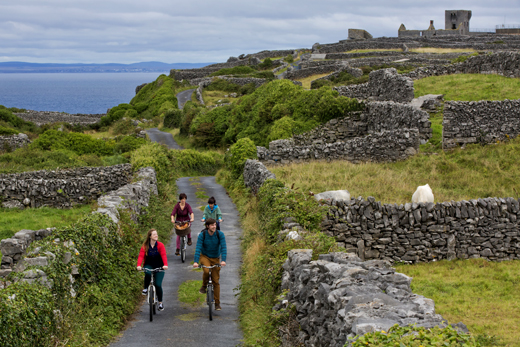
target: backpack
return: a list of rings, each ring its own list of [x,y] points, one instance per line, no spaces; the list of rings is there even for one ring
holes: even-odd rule
[[[203,235],[203,243],[204,245],[205,237],[207,229],[204,229],[201,231]],[[221,230],[216,230],[217,236],[219,243],[220,246],[220,240],[219,231]]]

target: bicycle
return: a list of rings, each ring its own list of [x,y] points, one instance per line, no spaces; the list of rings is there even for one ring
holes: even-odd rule
[[[184,263],[186,259],[187,244],[188,240],[187,236],[191,230],[191,226],[190,222],[181,222],[177,221],[176,223],[175,221],[175,229],[176,233],[180,236],[181,243],[180,248],[181,261]]]
[[[209,269],[209,281],[206,290],[206,302],[208,306],[209,310],[209,320],[212,321],[212,313],[214,302],[213,286],[211,274],[211,269],[217,267],[221,267],[221,265],[215,264],[217,265],[209,266],[199,265],[199,268],[205,268]]]
[[[153,319],[153,315],[156,314],[157,307],[158,303],[156,289],[154,284],[155,274],[156,273],[165,271],[161,268],[159,268],[153,269],[143,268],[142,270],[151,274],[151,279],[150,283],[148,287],[147,296],[147,301],[149,304],[150,310],[149,315],[150,313],[150,320],[152,323]]]

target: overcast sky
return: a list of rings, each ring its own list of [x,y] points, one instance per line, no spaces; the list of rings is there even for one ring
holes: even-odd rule
[[[461,9],[473,11],[469,28],[493,28],[497,25],[520,25],[520,0],[482,1],[394,1],[384,0],[362,1],[328,0],[266,0],[260,1],[216,0],[0,0],[0,62],[19,61],[42,63],[130,63],[146,61],[159,61],[167,63],[196,62],[224,62],[230,56],[267,50],[299,48],[309,48],[315,43],[331,43],[347,38],[349,28],[365,29],[375,37],[395,37],[401,22],[409,29],[426,29],[432,19],[437,29],[444,29],[444,11]]]

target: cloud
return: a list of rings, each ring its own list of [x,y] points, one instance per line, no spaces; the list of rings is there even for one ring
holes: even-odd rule
[[[311,47],[315,42],[330,43],[347,38],[349,28],[367,29],[374,37],[387,36],[397,36],[397,30],[402,22],[409,29],[426,29],[432,19],[438,29],[444,28],[444,10],[452,8],[453,2],[443,0],[432,3],[423,3],[415,1],[393,1],[390,6],[388,1],[377,0],[368,2],[331,0],[313,1],[309,0],[293,1],[266,0],[252,3],[234,0],[208,1],[155,0],[150,2],[132,0],[3,0],[0,4],[0,61],[19,60],[37,62],[131,63],[140,61],[155,60],[167,62],[194,62],[225,61],[229,56],[255,52],[266,49],[281,49]],[[486,1],[458,1],[457,7],[473,11],[470,28],[493,28],[499,24],[519,18],[520,8],[517,0],[507,0],[491,4]]]

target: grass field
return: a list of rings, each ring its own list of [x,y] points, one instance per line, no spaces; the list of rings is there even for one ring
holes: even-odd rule
[[[0,209],[0,239],[10,238],[17,232],[23,229],[36,230],[51,227],[61,227],[75,222],[83,216],[91,212],[92,208],[91,205],[79,205],[71,209],[59,209],[46,207],[22,210],[16,209]]]
[[[384,52],[389,51],[402,52],[402,49],[355,49],[357,50],[353,50],[344,52],[345,53],[359,53],[376,52]]]
[[[440,53],[438,54],[445,53],[467,53],[465,52],[471,53],[475,52],[475,50],[470,48],[459,48],[461,49],[444,48],[423,47],[421,47],[423,48],[414,48],[409,50],[410,52],[423,53]]]
[[[413,292],[434,300],[436,307],[436,312],[440,314],[451,323],[456,323],[461,321],[468,326],[469,330],[481,340],[487,346],[501,346],[516,347],[520,346],[520,292],[520,261],[490,262],[483,259],[471,259],[469,260],[441,261],[432,263],[425,263],[413,265],[402,265],[396,266],[397,271],[413,277],[412,284]]]
[[[322,77],[330,75],[332,72],[331,73],[319,74],[310,76],[305,78],[299,79],[296,80],[300,82],[301,82],[304,89],[311,89],[311,82]]]
[[[487,197],[520,197],[520,163],[517,159],[520,155],[520,139],[518,138],[507,143],[486,146],[472,145],[446,153],[442,152],[435,155],[418,155],[401,162],[391,163],[374,163],[354,164],[344,161],[302,163],[268,168],[288,186],[294,185],[303,191],[318,193],[329,190],[349,189],[352,197],[362,196],[366,198],[372,196],[385,203],[403,203],[410,202],[413,193],[419,185],[429,184],[433,191],[436,202],[466,200]]]
[[[520,99],[520,78],[511,78],[498,75],[470,74],[454,74],[456,75],[436,76],[430,77],[414,81],[415,97],[422,96],[428,94],[444,94],[444,99],[450,101],[470,101],[491,100]]]
[[[230,92],[218,91],[203,91],[202,96],[203,94],[203,99],[206,106],[218,105],[224,103],[230,103],[238,99],[229,97]],[[229,95],[226,98],[225,95]]]

